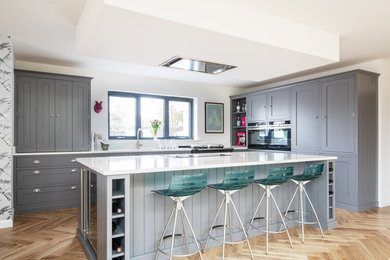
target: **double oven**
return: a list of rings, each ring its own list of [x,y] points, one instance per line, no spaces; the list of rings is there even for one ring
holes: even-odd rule
[[[253,149],[275,150],[286,151],[291,151],[291,123],[288,119],[287,121],[276,121],[260,122],[256,122],[248,123],[248,148]]]

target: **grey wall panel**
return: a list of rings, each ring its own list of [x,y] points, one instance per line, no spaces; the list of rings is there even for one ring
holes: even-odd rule
[[[378,156],[377,148],[378,138],[378,77],[371,74],[361,73],[357,75],[358,83],[357,87],[358,109],[358,136],[357,136],[359,152],[358,157],[358,164],[359,174],[358,185],[359,192],[358,194],[359,204],[363,206],[369,204],[374,205],[378,205],[378,178],[377,174],[378,168],[377,164]]]
[[[73,151],[84,151],[90,149],[90,89],[90,84],[83,82],[73,82],[73,99],[72,97],[73,105],[73,109],[72,124],[73,122],[72,131],[73,141],[72,145],[73,147]]]
[[[59,81],[58,79],[55,83],[55,115],[56,119],[55,124],[55,141],[56,151],[72,151],[72,112],[73,108],[72,99],[72,81]]]
[[[36,114],[37,106],[36,79],[22,76],[16,77],[17,87],[17,111],[16,109],[17,117],[17,123],[16,148],[18,152],[35,152],[37,148],[36,138],[37,136],[37,119]]]
[[[55,130],[54,127],[55,123],[55,119],[54,94],[55,96],[54,80],[50,79],[45,79],[37,78],[37,108],[36,112],[37,128],[40,131],[37,131],[37,152],[46,152],[55,151],[55,145],[54,134]]]

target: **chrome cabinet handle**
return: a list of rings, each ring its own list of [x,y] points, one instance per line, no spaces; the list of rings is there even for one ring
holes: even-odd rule
[[[320,117],[318,116],[314,116],[314,119],[318,119]]]
[[[52,114],[49,116],[54,117],[54,113],[50,113]]]
[[[59,117],[61,115],[57,114],[56,113],[56,117]]]
[[[71,162],[74,163],[76,162],[76,159],[72,159]]]
[[[78,169],[75,168],[71,169],[71,172],[76,172],[77,170]]]
[[[40,160],[35,160],[34,159],[33,164],[38,165],[36,164],[40,164]]]
[[[35,189],[33,189],[34,194],[35,193],[37,193],[41,192],[41,190],[37,188]]]
[[[325,115],[322,116],[323,118],[327,118],[327,116]]]
[[[78,188],[75,186],[71,186],[70,190],[71,189],[72,190],[76,190]]]
[[[39,170],[35,170],[34,169],[33,174],[36,175],[40,174],[40,171]]]

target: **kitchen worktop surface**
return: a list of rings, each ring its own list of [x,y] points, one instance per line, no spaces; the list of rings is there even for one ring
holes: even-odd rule
[[[77,158],[78,162],[94,171],[103,175],[132,174],[155,172],[171,171],[214,168],[247,166],[274,164],[290,163],[309,162],[334,160],[338,157],[330,156],[307,155],[294,153],[269,152],[257,151],[247,151],[249,152],[229,153],[198,154],[152,155],[128,156],[98,157],[92,158]]]

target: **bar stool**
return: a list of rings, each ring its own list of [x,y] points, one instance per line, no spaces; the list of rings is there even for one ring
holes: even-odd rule
[[[215,189],[225,195],[220,205],[215,217],[209,230],[207,238],[204,246],[203,253],[208,245],[209,237],[218,242],[222,243],[222,259],[224,259],[225,249],[225,244],[232,244],[247,243],[252,260],[254,259],[248,237],[243,224],[233,201],[231,196],[236,192],[246,187],[252,183],[254,178],[254,170],[249,170],[245,171],[234,171],[226,172],[222,183],[208,185],[208,187]],[[245,236],[245,240],[237,241],[233,242],[232,235],[234,226],[232,226],[231,211],[231,206],[232,206],[241,226],[241,230]],[[210,234],[214,228],[219,228],[223,226],[223,240],[221,241]],[[215,225],[215,223],[221,210],[223,205],[225,205],[224,210],[224,225]],[[227,215],[229,215],[229,223],[228,227],[230,231],[230,241],[226,241]]]
[[[199,244],[200,244],[196,237],[191,224],[189,220],[185,209],[183,203],[184,200],[195,194],[199,192],[205,188],[207,184],[207,173],[201,173],[203,174],[184,175],[172,176],[170,185],[168,189],[158,190],[151,191],[161,195],[169,197],[175,202],[174,206],[171,212],[167,223],[164,229],[161,239],[160,239],[158,248],[155,255],[155,259],[159,258],[158,257],[158,253],[160,252],[166,255],[171,259],[174,257],[187,257],[199,253],[201,259],[203,259]],[[175,237],[179,237],[177,236],[184,237],[185,242],[186,246],[186,255],[173,255],[173,249]],[[177,218],[178,212],[180,212],[182,225],[184,234],[176,234],[176,228]],[[163,251],[161,248],[163,241],[168,238],[171,238],[171,245],[169,254]],[[197,247],[197,251],[189,254],[188,242],[187,238],[193,238]],[[174,218],[173,231],[171,235],[165,236],[167,230],[172,218],[173,214],[175,215]],[[184,221],[184,217],[186,219],[189,228],[192,234],[192,237],[187,237],[186,232]]]
[[[311,181],[321,176],[324,168],[324,164],[312,164],[310,165],[306,165],[304,170],[302,174],[293,176],[291,180],[298,185],[290,202],[285,213],[285,218],[293,221],[301,225],[302,231],[302,243],[304,243],[304,224],[318,224],[322,237],[324,238],[323,231],[317,214],[304,186]],[[303,194],[305,195],[312,209],[314,214],[307,212],[303,212]],[[299,190],[299,196],[298,211],[294,210],[289,210],[298,190]],[[304,221],[304,215],[314,215],[317,221],[313,222]],[[298,221],[287,217],[288,213],[298,213]]]
[[[290,243],[291,248],[293,248],[292,242],[283,216],[273,195],[271,190],[288,181],[292,177],[293,173],[293,167],[287,167],[285,168],[271,168],[267,178],[255,180],[254,183],[258,184],[262,188],[265,190],[258,204],[254,214],[251,220],[249,225],[248,232],[249,232],[252,226],[254,229],[260,230],[257,226],[256,228],[253,224],[253,220],[264,219],[266,222],[266,230],[262,230],[266,235],[266,253],[268,256],[268,242],[270,233],[279,233],[286,232]],[[269,201],[270,197],[271,197],[286,230],[272,231],[269,230]],[[255,217],[262,203],[265,196],[266,196],[266,217]]]

